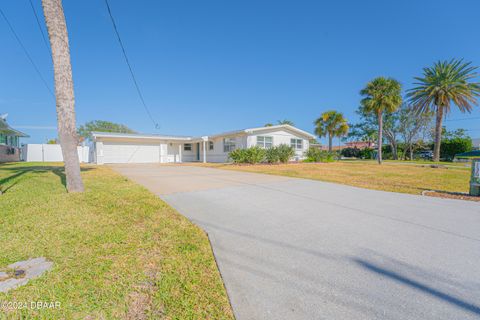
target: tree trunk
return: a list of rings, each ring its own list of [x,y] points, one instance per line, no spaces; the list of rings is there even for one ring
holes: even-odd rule
[[[413,158],[413,145],[410,145],[409,149],[410,155],[410,159],[412,162]]]
[[[332,148],[333,146],[332,147],[333,142],[333,138],[331,133],[327,134],[329,135],[329,144],[328,151],[331,152],[332,152]]]
[[[442,130],[443,114],[444,110],[442,106],[437,106],[436,120],[435,135],[434,150],[433,161],[440,161],[440,150],[441,140]]]
[[[378,137],[377,156],[378,164],[382,164],[382,151],[383,131],[383,120],[382,113],[383,112],[379,111],[377,117],[378,115]]]
[[[398,160],[398,152],[396,143],[391,143],[392,152],[392,156],[394,160]]]
[[[83,192],[84,188],[81,176],[77,148],[78,139],[76,129],[74,102],[74,94],[67,28],[61,0],[42,0],[43,9],[50,41],[54,72],[58,134],[65,166],[66,182],[67,192]]]

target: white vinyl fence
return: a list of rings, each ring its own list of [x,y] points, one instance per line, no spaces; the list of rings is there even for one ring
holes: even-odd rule
[[[63,162],[63,158],[60,144],[27,144],[22,147],[22,160],[29,162]],[[78,146],[77,149],[80,162],[89,163],[89,146]]]

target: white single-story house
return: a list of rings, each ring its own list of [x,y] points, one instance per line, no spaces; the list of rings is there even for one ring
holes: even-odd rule
[[[276,125],[267,127],[253,128],[200,137],[178,136],[143,134],[132,134],[97,132],[92,132],[91,160],[97,164],[112,163],[165,163],[198,162],[228,162],[228,154],[235,149],[252,147],[256,145],[265,148],[286,144],[292,146],[295,150],[295,160],[301,160],[309,147],[309,140],[315,138],[312,134],[289,125]]]

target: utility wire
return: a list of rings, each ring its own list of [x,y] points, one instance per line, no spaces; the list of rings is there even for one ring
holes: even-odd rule
[[[38,75],[44,84],[47,89],[54,98],[55,96],[53,92],[45,79],[42,75],[26,48],[15,31],[12,25],[8,19],[7,18],[2,9],[0,7],[0,13],[9,27],[12,33],[19,44]]]
[[[37,25],[40,31],[45,45],[50,56],[51,52],[50,46],[48,43],[46,39],[46,37],[42,28],[41,25],[40,21],[34,6],[32,2],[32,0],[29,0],[31,7],[37,23]]]
[[[457,121],[472,120],[476,120],[480,119],[480,117],[473,117],[469,118],[465,118],[451,119],[447,119],[444,121]]]
[[[137,81],[130,63],[126,53],[126,51],[122,41],[118,30],[109,5],[108,0],[104,0],[115,32],[124,57],[126,63],[128,67],[133,81],[137,92],[145,110],[148,116],[154,125],[157,130],[159,127],[158,123],[155,121],[144,99]]]

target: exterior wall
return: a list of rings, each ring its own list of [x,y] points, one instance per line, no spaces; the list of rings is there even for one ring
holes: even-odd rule
[[[182,162],[181,157],[184,157],[183,143],[170,142],[157,140],[159,141],[152,140],[148,141],[128,140],[99,139],[94,144],[94,156],[90,159],[97,164],[112,163],[161,163]],[[178,150],[181,145],[182,151]],[[189,156],[188,151],[187,153],[187,159]]]
[[[30,162],[63,162],[63,157],[61,147],[59,144],[27,144],[23,146],[23,160]],[[89,162],[89,158],[90,154],[88,146],[78,146],[77,148],[79,160],[81,162]]]
[[[13,162],[20,161],[20,150],[21,149],[17,148],[4,145],[0,145],[0,162]],[[12,148],[13,148],[14,152],[13,154],[10,154],[10,150],[12,150]]]
[[[309,140],[301,136],[295,134],[291,132],[284,130],[276,130],[274,131],[267,131],[263,133],[259,134],[258,133],[252,134],[248,136],[248,148],[256,145],[258,136],[271,136],[273,139],[273,145],[276,146],[283,144],[291,145],[291,139],[293,138],[298,139],[302,139],[302,149],[295,149],[295,160],[299,160],[304,158],[304,153],[308,150],[309,146]]]
[[[223,163],[229,161],[228,156],[228,152],[224,152],[224,146],[223,141],[225,137],[218,137],[209,140],[214,142],[214,149],[209,151],[209,146],[207,141],[207,162]],[[230,138],[235,138],[236,149],[243,148],[248,148],[248,141],[249,137],[246,135],[237,135],[239,136],[227,137]]]

